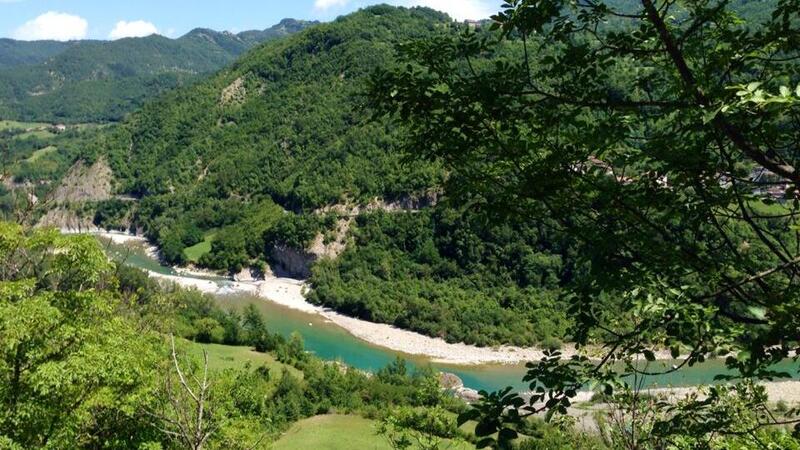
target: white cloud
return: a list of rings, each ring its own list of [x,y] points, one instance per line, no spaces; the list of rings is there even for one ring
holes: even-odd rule
[[[21,40],[53,40],[64,41],[82,39],[86,37],[88,29],[88,22],[81,17],[64,13],[53,11],[49,11],[27,22],[18,28],[13,33],[13,38]]]
[[[156,26],[150,22],[140,20],[128,22],[126,21],[119,21],[109,35],[109,38],[113,40],[131,37],[143,37],[158,33]]]
[[[340,7],[344,6],[349,3],[349,0],[315,0],[314,7],[317,10],[325,10],[329,9],[333,7]]]
[[[455,19],[460,21],[468,19],[486,19],[497,12],[501,3],[497,0],[407,0],[402,2],[403,6],[425,6],[440,11],[445,12]]]

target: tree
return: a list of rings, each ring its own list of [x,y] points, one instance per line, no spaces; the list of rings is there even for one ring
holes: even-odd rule
[[[206,343],[218,343],[222,342],[225,336],[225,330],[219,323],[219,322],[212,318],[203,318],[195,322],[196,331],[195,338],[197,342]]]
[[[565,411],[576,391],[594,379],[611,394],[619,375],[650,372],[631,363],[636,356],[653,361],[656,349],[671,349],[674,358],[685,355],[671,372],[722,353],[741,376],[761,379],[779,376],[769,366],[798,353],[798,331],[795,317],[800,311],[800,242],[797,237],[800,178],[800,103],[798,33],[800,2],[793,0],[760,2],[770,12],[763,20],[746,22],[738,13],[744,2],[708,0],[620,2],[616,1],[508,0],[493,19],[492,32],[467,30],[457,37],[447,33],[399,47],[399,65],[375,74],[369,91],[377,115],[389,114],[410,132],[409,154],[443,163],[450,171],[448,194],[495,219],[538,223],[574,241],[578,271],[567,292],[576,325],[572,333],[579,347],[597,341],[606,345],[599,362],[577,356],[565,362],[557,352],[532,367],[526,379],[535,393],[524,407],[513,394],[487,397],[501,408],[486,407],[486,436],[506,425],[493,414],[515,405],[524,414]],[[717,428],[713,420],[692,433],[711,433]],[[614,367],[623,363],[623,374]]]
[[[212,388],[208,366],[208,353],[203,349],[203,362],[198,376],[193,368],[182,368],[176,351],[174,337],[171,337],[171,358],[172,366],[164,379],[163,400],[164,406],[163,411],[149,413],[160,423],[161,430],[171,439],[190,450],[200,450],[204,448],[212,436],[219,428],[218,420],[211,408],[212,400],[211,396]]]
[[[112,268],[97,241],[88,236],[62,236],[55,230],[26,230],[15,224],[0,223],[0,437],[0,441],[23,448],[44,448],[113,447],[118,444],[116,436],[125,435],[129,445],[148,440],[146,436],[154,430],[135,414],[146,400],[153,382],[151,369],[158,361],[158,339],[122,316]],[[94,441],[107,432],[105,442]]]
[[[246,307],[243,314],[243,325],[242,327],[245,333],[246,341],[252,345],[261,335],[267,331],[263,316],[262,315],[254,304],[250,303]]]
[[[391,447],[397,450],[401,450],[413,448],[423,450],[442,450],[453,447],[458,440],[458,430],[454,419],[448,415],[446,411],[440,407],[418,409],[407,407],[402,407],[391,412],[379,422],[378,433],[385,437]]]

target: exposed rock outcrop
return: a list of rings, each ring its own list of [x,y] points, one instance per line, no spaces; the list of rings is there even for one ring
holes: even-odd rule
[[[439,199],[439,191],[432,190],[419,195],[410,196],[391,202],[387,202],[379,198],[375,198],[366,205],[344,204],[337,204],[318,209],[314,212],[319,215],[334,213],[340,217],[335,228],[324,233],[318,233],[307,249],[300,250],[286,246],[274,246],[271,253],[273,264],[272,268],[277,276],[302,279],[308,278],[311,272],[310,268],[318,260],[325,258],[337,259],[347,248],[349,232],[355,218],[361,214],[376,211],[383,211],[395,213],[415,212],[428,207],[435,206]]]
[[[318,214],[336,213],[340,216],[347,217],[356,217],[361,214],[375,211],[398,212],[415,212],[426,208],[435,206],[439,201],[441,193],[439,190],[430,190],[422,193],[411,195],[392,201],[387,201],[377,197],[373,199],[365,205],[359,205],[347,203],[341,203],[324,207],[314,211]]]
[[[37,225],[42,226],[55,227],[66,231],[81,232],[87,232],[99,231],[94,224],[92,214],[83,214],[82,204],[89,202],[98,202],[112,198],[112,191],[113,171],[102,157],[89,167],[82,160],[73,165],[47,200],[49,207],[48,211],[39,221]]]
[[[347,245],[347,239],[350,228],[354,220],[354,217],[346,217],[338,221],[334,230],[328,233],[319,233],[311,244],[308,249],[308,253],[317,259],[328,258],[335,259],[343,253]]]
[[[228,86],[222,90],[219,102],[221,106],[238,105],[245,102],[247,95],[244,79],[240,76]]]
[[[274,277],[275,275],[269,267],[262,268],[250,267],[245,267],[238,273],[233,275],[234,281],[241,282],[249,282],[260,281],[265,279],[269,277]]]
[[[272,250],[271,257],[273,263],[271,267],[276,276],[284,278],[306,279],[311,275],[310,268],[312,264],[316,261],[317,256],[306,251],[302,251],[285,245],[275,245]]]
[[[111,199],[113,174],[111,169],[105,160],[101,158],[88,167],[81,161],[77,162],[67,173],[51,196],[51,201],[57,204],[76,203],[93,201],[93,202]]]
[[[440,375],[440,385],[443,390],[454,393],[453,394],[457,397],[468,403],[472,403],[480,400],[480,394],[476,390],[465,387],[463,381],[456,375],[451,373],[443,372]]]
[[[93,223],[92,217],[84,217],[75,211],[63,206],[61,206],[48,210],[46,214],[40,219],[37,225],[41,227],[51,227],[58,228],[67,232],[96,232],[101,231]]]

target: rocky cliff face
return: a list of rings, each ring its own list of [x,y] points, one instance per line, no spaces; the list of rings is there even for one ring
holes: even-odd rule
[[[93,217],[82,216],[79,211],[72,210],[66,207],[57,207],[47,211],[47,212],[36,225],[40,227],[52,227],[60,229],[64,231],[84,233],[85,232],[95,232],[100,230],[93,224]]]
[[[58,228],[64,230],[85,232],[86,231],[96,231],[91,214],[87,214],[83,207],[85,203],[97,202],[110,199],[112,195],[113,172],[104,159],[100,159],[90,166],[81,161],[77,162],[68,172],[53,192],[46,200],[49,209],[36,225]]]
[[[391,202],[376,198],[365,205],[341,204],[333,205],[317,210],[317,214],[335,213],[340,217],[335,229],[327,233],[319,233],[312,242],[307,249],[300,250],[285,246],[274,246],[271,253],[273,265],[272,269],[277,276],[301,279],[309,278],[311,271],[311,266],[319,259],[327,258],[336,259],[347,249],[349,231],[356,217],[361,214],[376,211],[384,211],[394,213],[411,213],[436,205],[439,199],[439,191],[431,191],[414,196],[407,197]]]
[[[306,251],[294,249],[294,248],[282,245],[277,245],[273,247],[271,254],[272,263],[271,268],[276,276],[281,277],[300,279],[307,279],[311,274],[310,269],[313,263],[317,260],[317,256]]]
[[[87,167],[84,162],[80,161],[75,164],[63,179],[52,195],[51,201],[57,204],[67,204],[93,201],[93,202],[111,199],[113,174],[111,169],[104,159],[100,159],[93,164]]]

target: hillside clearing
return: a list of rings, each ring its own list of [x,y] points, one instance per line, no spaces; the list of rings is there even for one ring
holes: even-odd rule
[[[0,120],[0,131],[11,130],[24,130],[34,128],[40,128],[47,127],[50,125],[46,123],[21,122],[10,120]]]
[[[211,246],[216,234],[215,232],[210,232],[205,234],[203,241],[193,246],[186,248],[184,251],[187,261],[194,263],[198,263],[203,256],[211,251]]]
[[[283,369],[287,370],[293,375],[300,379],[303,377],[302,372],[290,366],[280,363],[270,354],[257,352],[249,347],[237,346],[230,346],[215,344],[201,344],[187,341],[190,354],[200,356],[203,349],[208,353],[210,370],[243,369],[248,363],[254,368],[265,366],[275,375],[279,374]]]
[[[301,421],[292,426],[271,448],[275,450],[316,449],[320,450],[385,449],[389,450],[392,448],[384,437],[377,433],[377,421],[351,415],[337,415],[333,414],[316,416]],[[441,448],[448,448],[454,450],[474,448],[465,442],[458,445],[446,444]]]
[[[300,421],[290,428],[273,446],[273,450],[297,450],[306,449],[329,450],[371,449],[392,450],[387,441],[376,433],[376,422],[358,416],[344,415],[321,415]]]
[[[36,162],[42,158],[53,152],[57,151],[57,147],[53,146],[50,146],[37,150],[28,158],[27,157],[27,162],[32,163]]]

